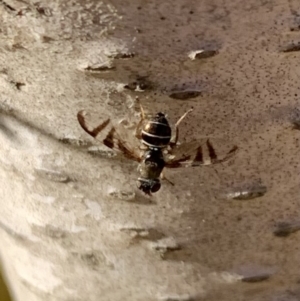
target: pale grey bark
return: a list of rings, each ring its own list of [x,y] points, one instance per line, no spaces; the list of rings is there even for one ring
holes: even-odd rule
[[[28,1],[0,0],[0,131],[1,217],[0,222],[1,256],[8,282],[16,300],[110,300],[117,301],[150,300],[276,300],[281,297],[291,301],[299,295],[299,257],[297,253],[298,233],[283,239],[277,235],[286,235],[299,229],[299,132],[292,129],[292,122],[298,123],[299,88],[298,71],[298,52],[284,53],[280,51],[298,39],[297,13],[300,8],[296,1],[219,1],[55,1]],[[115,125],[121,120],[135,122],[139,119],[135,101],[138,95],[148,114],[164,110],[172,123],[193,105],[194,111],[181,125],[181,142],[208,137],[225,143],[219,147],[237,144],[240,152],[231,160],[219,166],[167,171],[167,175],[175,184],[174,188],[165,181],[161,190],[150,199],[137,192],[135,181],[137,177],[136,163],[108,156],[112,153],[102,147],[95,157],[86,151],[92,140],[79,126],[75,115],[81,109],[85,109],[101,120],[109,116]],[[212,57],[200,58],[201,49],[218,51]],[[123,87],[134,88],[136,79],[146,91],[140,92]],[[258,282],[267,279],[267,284],[241,282]]]

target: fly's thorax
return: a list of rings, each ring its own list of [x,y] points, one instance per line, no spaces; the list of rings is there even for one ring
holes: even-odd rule
[[[149,149],[149,150],[145,152],[142,162],[140,163],[139,168],[140,175],[142,178],[153,179],[158,179],[165,165],[165,161],[164,160],[162,151],[158,148],[156,149]]]
[[[164,114],[162,113],[158,113],[150,120],[146,123],[142,130],[142,142],[148,146],[151,147],[161,148],[165,147],[170,143],[171,137],[171,128]]]

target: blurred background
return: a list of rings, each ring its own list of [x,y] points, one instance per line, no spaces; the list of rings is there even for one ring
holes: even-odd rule
[[[0,6],[0,178],[2,183],[0,191],[0,240],[2,245],[0,256],[8,276],[15,301],[79,300],[90,301],[108,300],[119,301],[198,300],[213,301],[300,301],[299,247],[300,243],[300,160],[300,84],[300,0],[268,0],[187,0],[169,1],[149,0],[65,1],[1,0]],[[166,112],[171,125],[192,106],[195,111],[180,124],[180,143],[209,138],[220,157],[227,146],[238,145],[239,151],[231,161],[211,167],[194,169],[168,170],[166,175],[176,186],[163,183],[161,191],[150,200],[137,191],[135,183],[138,176],[136,162],[116,159],[83,131],[76,118],[78,111],[83,109],[91,113],[91,126],[109,117],[114,125],[135,119],[135,97],[139,97],[146,113]],[[0,300],[7,300],[8,294],[1,281]],[[204,59],[202,50],[216,55]],[[198,52],[198,59],[190,57]]]
[[[2,274],[0,274],[0,301],[10,301],[11,299],[8,292],[6,285],[6,283],[4,281]]]

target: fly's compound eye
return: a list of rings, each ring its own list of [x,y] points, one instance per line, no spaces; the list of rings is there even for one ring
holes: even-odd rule
[[[154,193],[156,192],[160,189],[161,185],[159,180],[155,180],[141,179],[141,178],[137,181],[137,185],[138,189],[142,190],[145,194],[150,195],[152,194],[150,193]]]
[[[151,192],[154,193],[158,191],[161,187],[161,186],[160,182],[156,181],[156,183],[155,181],[151,187]]]
[[[139,179],[137,183],[137,185],[138,189],[142,190],[145,194],[150,195],[151,193],[151,188],[152,186],[150,182],[146,180],[140,179]]]

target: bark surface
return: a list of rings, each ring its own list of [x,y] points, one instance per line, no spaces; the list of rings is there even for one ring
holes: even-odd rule
[[[128,301],[257,300],[298,300],[300,296],[299,283],[299,233],[294,233],[300,228],[299,201],[299,123],[299,18],[300,5],[298,1],[220,0],[132,1],[33,1],[1,0],[0,5],[0,145],[1,213],[0,222],[1,256],[9,285],[16,300]],[[109,118],[116,126],[120,121],[124,125],[138,122],[137,95],[148,113],[166,112],[172,124],[192,106],[194,110],[180,126],[180,142],[209,138],[219,144],[215,151],[221,152],[231,145],[237,144],[240,152],[228,162],[210,167],[167,170],[166,175],[176,186],[163,182],[162,189],[150,199],[137,191],[135,182],[137,178],[136,163],[113,156],[112,152],[89,137],[79,126],[76,116],[79,110],[84,109],[92,114],[95,124]]]

